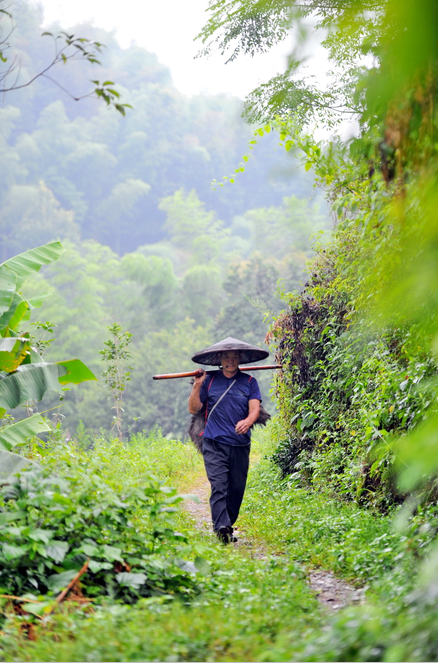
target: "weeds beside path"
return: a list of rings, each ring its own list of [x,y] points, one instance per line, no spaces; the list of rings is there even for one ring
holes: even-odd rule
[[[397,607],[385,612],[386,604],[409,589],[409,578],[413,577],[416,561],[408,538],[391,530],[391,519],[359,508],[355,505],[281,480],[277,469],[263,453],[270,454],[269,428],[255,445],[255,453],[238,527],[239,544],[224,546],[211,533],[207,482],[200,457],[188,445],[156,438],[137,441],[129,453],[117,454],[105,471],[119,481],[121,476],[140,482],[143,474],[150,469],[178,487],[180,493],[197,493],[200,502],[186,500],[184,509],[178,511],[178,530],[186,535],[193,560],[202,557],[205,561],[192,576],[195,589],[141,599],[129,605],[112,600],[110,595],[90,614],[80,610],[60,612],[39,628],[36,642],[29,642],[20,631],[19,619],[11,619],[5,626],[1,639],[1,661],[323,661],[403,660],[383,657],[387,629],[379,627],[382,619],[394,623]],[[369,586],[366,605],[341,607],[350,601],[361,599],[360,587]],[[323,608],[321,604],[337,608],[337,612]]]
[[[322,569],[309,568],[304,569],[310,589],[316,596],[321,605],[331,610],[337,610],[354,602],[363,601],[364,591],[355,587],[341,578],[337,578],[332,572]],[[189,500],[184,503],[184,507],[194,522],[196,528],[206,534],[213,536],[209,504],[210,486],[202,469],[193,484],[188,487],[188,492],[197,497],[199,501]],[[255,559],[266,559],[269,555],[269,540],[265,541],[258,540],[254,541],[249,537],[245,530],[239,527],[239,520],[234,531],[238,541],[231,546],[235,549]],[[257,475],[257,463],[260,459],[260,453],[252,463],[252,469]],[[276,555],[285,555],[285,550],[275,550]]]

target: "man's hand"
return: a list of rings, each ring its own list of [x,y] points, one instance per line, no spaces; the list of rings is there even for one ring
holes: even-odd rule
[[[204,381],[207,375],[206,371],[203,369],[199,369],[200,373],[202,373],[198,376],[195,376],[194,378],[194,382],[193,386],[196,387],[194,386],[200,387]]]
[[[191,414],[196,414],[202,408],[202,404],[200,398],[200,393],[201,387],[207,375],[204,369],[199,369],[201,374],[195,377],[191,393],[189,398],[188,405],[188,409]]]
[[[237,434],[244,434],[248,431],[252,424],[247,420],[249,419],[245,419],[238,422],[235,427],[235,430]]]
[[[247,433],[250,428],[255,422],[259,416],[260,408],[260,401],[256,399],[252,399],[248,401],[248,406],[249,412],[248,417],[238,422],[235,427],[236,434],[243,434]]]

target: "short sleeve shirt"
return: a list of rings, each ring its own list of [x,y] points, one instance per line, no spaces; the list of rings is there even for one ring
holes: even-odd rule
[[[200,390],[200,401],[206,405],[206,412],[209,413],[234,380],[236,381],[208,418],[204,432],[205,437],[233,446],[245,446],[251,443],[251,430],[244,434],[236,434],[235,427],[237,423],[248,416],[249,410],[249,400],[256,399],[261,402],[262,398],[257,380],[251,376],[238,370],[234,377],[228,378],[220,371],[207,375]]]

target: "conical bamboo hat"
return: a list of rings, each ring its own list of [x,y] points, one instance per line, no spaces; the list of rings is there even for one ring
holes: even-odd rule
[[[241,353],[240,364],[252,363],[269,357],[269,352],[258,347],[228,336],[227,338],[213,345],[208,347],[192,356],[192,361],[198,364],[211,365],[221,365],[221,359],[218,353],[230,350],[236,350]]]

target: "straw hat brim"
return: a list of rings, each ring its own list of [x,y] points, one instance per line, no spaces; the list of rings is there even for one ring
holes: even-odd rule
[[[192,356],[192,361],[198,364],[221,366],[221,353],[225,351],[235,350],[240,352],[240,364],[253,363],[265,359],[269,356],[269,352],[260,348],[234,338],[230,337],[208,347]]]

